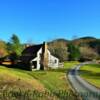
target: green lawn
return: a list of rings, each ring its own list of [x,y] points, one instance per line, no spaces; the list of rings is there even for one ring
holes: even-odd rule
[[[54,69],[55,70],[41,71],[31,71],[33,72],[17,69],[9,68],[3,67],[5,66],[0,66],[0,87],[1,89],[5,89],[6,87],[6,90],[9,89],[9,88],[15,90],[13,89],[21,88],[23,91],[24,89],[43,91],[48,91],[52,94],[54,95],[52,100],[55,100],[54,98],[58,99],[59,100],[66,98],[69,92],[69,95],[70,93],[69,100],[72,99],[70,100],[75,100],[76,97],[71,90],[69,86],[69,85],[66,75],[66,71],[67,73],[69,69],[75,65],[79,63],[77,62],[65,62],[64,64],[64,68]],[[48,100],[50,99],[51,100],[51,97],[47,95]],[[42,100],[46,100],[47,98],[45,99]],[[16,100],[18,99],[13,99]],[[66,96],[65,94],[66,92]],[[31,98],[30,100],[32,100]],[[38,100],[37,98],[36,100]],[[63,93],[60,93],[61,92]]]
[[[80,75],[86,80],[97,87],[99,87],[100,89],[100,64],[89,64],[87,65],[86,65],[82,67],[81,67],[80,71]]]
[[[67,85],[66,72],[68,72],[70,68],[77,64],[80,64],[77,62],[65,62],[64,64],[64,68],[54,69],[46,71],[39,71],[27,72],[28,74],[38,80],[46,86],[46,88],[48,88],[50,90],[62,89],[63,90],[68,89],[68,85],[67,87],[66,83]]]

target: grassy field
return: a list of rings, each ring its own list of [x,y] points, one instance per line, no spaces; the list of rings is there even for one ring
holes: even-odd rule
[[[75,65],[79,63],[77,62],[68,62],[64,63],[64,68],[57,69],[45,71],[33,71],[33,72],[17,69],[9,68],[3,67],[5,66],[0,66],[0,92],[4,91],[4,90],[8,91],[9,90],[13,90],[15,93],[15,89],[16,90],[20,88],[23,91],[32,90],[36,90],[40,93],[44,93],[44,91],[49,91],[47,92],[51,94],[46,94],[46,97],[42,99],[45,100],[58,100],[56,99],[60,100],[64,100],[64,99],[66,100],[66,98],[70,100],[71,98],[71,100],[75,100],[76,98],[76,97],[71,90],[69,86],[68,81],[66,75],[66,71],[67,73],[69,69]],[[19,95],[19,99],[18,97],[15,98],[14,96],[14,99],[10,98],[10,100],[19,100],[20,96]],[[33,98],[29,98],[29,100],[33,100]],[[27,98],[22,99],[20,100],[25,100],[25,99],[27,100]],[[34,99],[37,100],[38,100],[38,98]],[[67,95],[70,94],[69,96]],[[4,100],[6,100],[5,98]]]
[[[100,64],[90,64],[86,65],[82,67],[81,67],[80,71],[80,75],[86,80],[97,87],[100,88]]]

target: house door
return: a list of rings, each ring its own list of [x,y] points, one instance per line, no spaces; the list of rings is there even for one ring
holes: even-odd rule
[[[32,69],[36,69],[37,67],[37,61],[32,61]]]

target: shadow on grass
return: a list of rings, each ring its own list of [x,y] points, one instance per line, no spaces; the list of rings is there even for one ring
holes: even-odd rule
[[[79,73],[79,75],[82,75],[88,78],[95,79],[100,79],[100,73],[95,73],[92,71],[80,70]]]
[[[100,68],[100,64],[87,64],[87,66],[90,66],[96,68]]]
[[[27,64],[28,65],[24,64],[20,63],[21,64],[14,64],[10,65],[0,64],[2,66],[4,66],[8,68],[19,69],[29,71],[29,65]],[[57,68],[59,69],[54,69],[42,70],[36,71],[39,73],[43,72],[42,73],[42,75],[44,71],[44,73],[47,72],[58,72],[65,73],[69,71],[71,69],[69,68],[70,69],[66,68]]]
[[[2,66],[4,66],[8,68],[20,69],[29,71],[29,65],[26,65],[21,63],[19,64],[14,64],[8,65],[4,64],[0,64]]]

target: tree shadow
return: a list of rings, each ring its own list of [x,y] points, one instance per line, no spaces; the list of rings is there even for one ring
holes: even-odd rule
[[[92,71],[80,70],[79,69],[79,73],[78,71],[79,75],[82,75],[88,77],[86,78],[96,79],[100,79],[100,71],[99,73],[95,73]]]
[[[4,64],[0,64],[2,66],[4,66],[8,68],[19,69],[25,70],[29,70],[29,65],[27,63],[27,65],[22,63],[18,63],[16,64],[9,64],[11,65]]]
[[[97,68],[100,68],[100,64],[89,64],[89,66]]]

